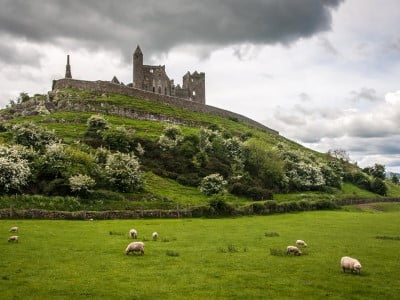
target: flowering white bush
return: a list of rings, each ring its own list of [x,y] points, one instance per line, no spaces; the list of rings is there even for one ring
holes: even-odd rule
[[[242,141],[238,138],[237,137],[234,137],[224,140],[224,144],[227,154],[228,157],[236,161],[242,161],[243,159],[243,145]]]
[[[141,144],[139,143],[138,143],[135,149],[137,153],[139,156],[143,156],[145,152],[145,151]]]
[[[118,152],[108,155],[106,164],[105,165],[105,172],[106,178],[109,183],[114,186],[113,188],[118,190],[122,192],[129,192],[140,189],[143,184],[143,173],[139,170],[140,166],[137,158],[132,154],[128,154]]]
[[[209,196],[215,194],[217,194],[224,191],[227,183],[220,174],[216,173],[207,176],[202,179],[200,186],[200,191],[205,194]]]
[[[77,175],[69,177],[69,181],[70,187],[72,191],[80,194],[84,194],[89,192],[91,188],[95,187],[95,180],[91,178],[92,177],[85,175],[79,174]]]
[[[220,132],[218,131],[214,131],[210,129],[205,128],[201,128],[199,132],[200,142],[199,146],[201,150],[206,151],[206,152],[211,150],[213,147],[212,142],[216,139],[222,139],[222,136]]]
[[[178,126],[174,125],[168,125],[164,130],[163,134],[159,137],[158,142],[160,146],[163,150],[166,150],[174,148],[183,138],[183,135],[181,130]]]
[[[54,131],[49,131],[31,122],[22,123],[12,126],[11,131],[13,135],[13,139],[14,143],[19,144],[26,146],[31,146],[36,149],[38,149],[42,147],[56,142],[56,137]]]
[[[67,153],[66,152],[66,145],[59,143],[55,143],[57,144],[52,144],[47,146],[46,148],[44,157],[42,159],[42,167],[46,174],[51,175],[55,177],[59,177],[62,171],[66,170],[68,166],[70,166],[72,162],[71,162]]]
[[[87,121],[88,130],[99,131],[105,130],[109,128],[109,125],[107,121],[103,116],[99,115],[92,115]]]
[[[8,148],[0,145],[0,192],[5,192],[18,191],[24,186],[28,183],[29,178],[31,175],[31,170],[29,167],[28,161],[22,158],[19,154],[17,148]]]

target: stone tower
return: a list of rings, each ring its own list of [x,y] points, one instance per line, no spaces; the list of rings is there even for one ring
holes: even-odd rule
[[[190,100],[203,104],[205,104],[205,73],[202,73],[204,72],[199,73],[196,71],[191,74],[192,73],[188,72],[183,76],[183,84],[182,88],[188,90]]]
[[[143,89],[144,74],[143,73],[143,54],[141,50],[139,45],[138,45],[133,55],[133,79],[134,87],[136,88]]]
[[[72,78],[71,71],[70,61],[69,57],[70,58],[68,54],[67,56],[67,63],[66,67],[65,78]]]

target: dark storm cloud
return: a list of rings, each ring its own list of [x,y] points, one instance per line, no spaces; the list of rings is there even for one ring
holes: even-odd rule
[[[21,46],[17,47],[13,45],[6,43],[0,43],[0,64],[4,63],[11,64],[17,64],[21,66],[26,65],[35,66],[35,67],[40,65],[40,60],[43,55],[36,50],[26,46]],[[5,40],[7,39],[2,39]]]
[[[144,46],[147,52],[166,52],[172,47],[183,44],[198,44],[216,47],[243,43],[264,44],[272,44],[277,43],[288,44],[302,37],[308,37],[318,32],[329,30],[331,25],[331,10],[337,8],[343,0],[218,0],[172,0],[164,1],[148,0],[144,1],[134,0],[106,1],[90,0],[73,0],[69,1],[55,0],[0,0],[0,32],[19,38],[25,38],[31,41],[60,43],[64,46],[70,42],[71,47],[76,46],[111,49],[121,49],[126,54],[130,54],[138,42]]]

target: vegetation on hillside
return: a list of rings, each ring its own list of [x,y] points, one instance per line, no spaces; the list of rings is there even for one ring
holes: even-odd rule
[[[299,195],[313,195],[313,199],[325,199],[355,197],[359,194],[347,193],[345,187],[356,186],[372,197],[400,195],[395,176],[390,183],[385,179],[385,167],[379,164],[362,170],[350,162],[346,152],[337,150],[324,154],[309,150],[278,135],[257,130],[243,123],[209,115],[191,112],[161,104],[117,95],[96,95],[91,92],[66,90],[57,97],[67,96],[70,101],[86,99],[111,102],[116,105],[155,112],[201,123],[203,126],[174,125],[153,121],[132,120],[116,116],[88,113],[58,112],[11,118],[0,126],[0,193],[5,194],[39,194],[47,196],[73,196],[82,202],[108,200],[110,193],[117,199],[157,199],[165,197],[165,193],[148,179],[155,176],[173,181],[181,187],[193,187],[200,196],[201,192],[210,201],[213,194],[222,194],[222,201],[242,203],[242,199],[249,201],[262,201],[275,199],[308,199]],[[7,115],[12,116],[13,111],[17,104],[7,107]],[[145,172],[156,175],[144,176]],[[174,197],[169,193],[169,199]]]

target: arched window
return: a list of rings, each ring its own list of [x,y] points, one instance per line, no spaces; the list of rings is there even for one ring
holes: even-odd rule
[[[194,91],[192,91],[192,96],[196,96],[196,92]]]
[[[158,93],[161,94],[162,92],[160,85],[158,88]]]
[[[153,93],[155,93],[155,89],[154,85],[152,89]]]

